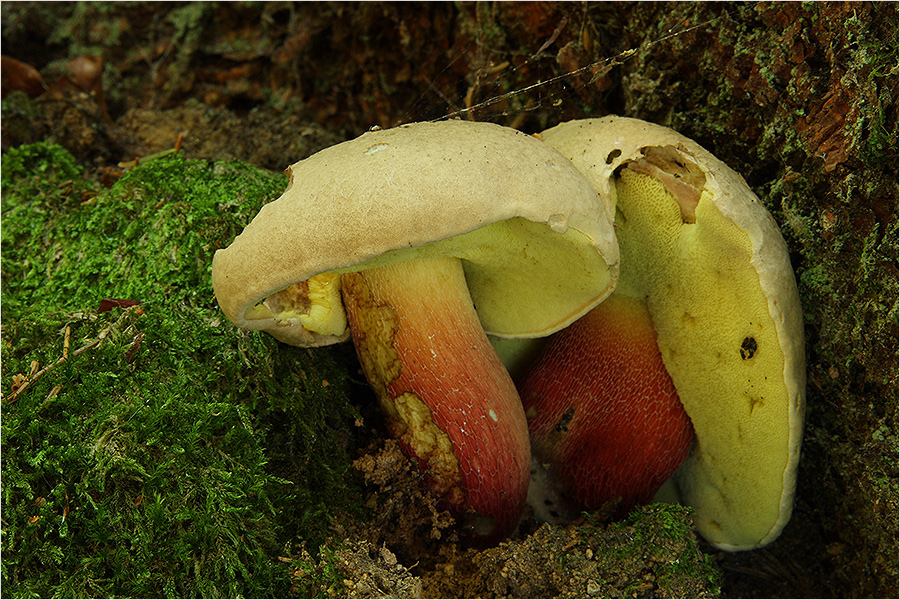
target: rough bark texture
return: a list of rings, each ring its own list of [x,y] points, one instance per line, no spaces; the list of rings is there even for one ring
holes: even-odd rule
[[[898,507],[897,298],[897,3],[647,3],[199,4],[3,3],[3,52],[38,69],[50,89],[33,100],[16,91],[4,66],[3,149],[46,139],[63,144],[85,165],[109,169],[108,165],[171,147],[178,133],[186,133],[183,150],[189,157],[233,157],[277,170],[318,149],[373,127],[448,116],[495,121],[533,132],[568,119],[615,113],[661,123],[692,137],[746,178],[779,223],[790,249],[805,311],[809,377],[807,424],[794,517],[779,541],[760,551],[720,556],[726,596],[897,596]],[[91,88],[67,61],[86,54],[105,58],[102,86]]]

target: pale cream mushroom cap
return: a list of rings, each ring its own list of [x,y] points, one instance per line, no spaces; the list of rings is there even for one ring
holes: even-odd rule
[[[289,167],[290,186],[280,198],[266,205],[229,247],[216,252],[213,262],[213,287],[222,310],[235,325],[246,329],[265,330],[284,342],[306,347],[346,340],[347,332],[340,326],[325,334],[305,329],[300,313],[308,292],[293,285],[324,273],[346,272],[412,258],[447,255],[461,257],[472,297],[486,332],[500,337],[534,337],[548,335],[578,318],[609,295],[618,274],[618,254],[611,214],[598,209],[596,193],[576,168],[557,151],[529,135],[494,124],[461,121],[414,124],[371,132],[324,150]],[[339,307],[321,307],[334,325],[344,318]],[[329,279],[322,295],[334,293]]]
[[[546,142],[560,150],[587,176],[605,204],[617,208],[616,223],[621,255],[621,274],[616,293],[646,298],[657,332],[662,356],[696,432],[696,442],[687,461],[673,478],[682,502],[695,508],[697,529],[712,544],[726,550],[752,549],[776,539],[791,516],[805,409],[805,363],[801,305],[785,242],[772,218],[740,176],[694,142],[668,128],[637,120],[612,116],[565,123],[540,134]]]

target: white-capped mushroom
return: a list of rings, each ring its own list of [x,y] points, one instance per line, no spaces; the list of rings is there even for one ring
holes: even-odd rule
[[[475,533],[490,539],[507,534],[517,524],[527,488],[530,457],[524,413],[514,387],[483,332],[503,337],[545,336],[566,326],[608,296],[617,276],[618,253],[609,214],[598,211],[595,192],[572,164],[551,147],[528,135],[492,124],[454,121],[416,124],[373,132],[322,151],[290,167],[291,183],[281,198],[267,205],[227,249],[218,251],[213,262],[213,285],[221,307],[232,322],[243,328],[267,331],[282,341],[297,345],[319,345],[347,339],[345,306],[362,367],[377,393],[391,431],[429,476],[433,489],[458,510],[474,514]]]
[[[785,244],[774,221],[741,177],[690,139],[667,128],[634,119],[609,117],[564,123],[541,134],[544,140],[567,156],[591,182],[604,204],[615,210],[622,271],[613,298],[627,298],[646,307],[656,332],[662,360],[696,433],[694,447],[673,480],[681,501],[696,509],[695,525],[707,540],[721,549],[739,550],[760,547],[776,539],[791,516],[805,407],[805,366],[802,315],[796,284]],[[540,411],[543,403],[535,399],[529,410]]]

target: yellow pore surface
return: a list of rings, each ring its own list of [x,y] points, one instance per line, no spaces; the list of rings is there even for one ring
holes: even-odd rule
[[[571,227],[564,233],[556,233],[546,225],[521,218],[513,218],[422,246],[390,251],[354,266],[322,273],[272,294],[247,312],[247,320],[274,318],[281,321],[299,320],[305,329],[319,334],[340,336],[345,330],[346,321],[340,301],[340,274],[367,270],[418,259],[450,257],[462,260],[467,285],[483,328],[488,333],[501,337],[533,337],[549,335],[587,312],[609,288],[611,276],[609,267],[586,235]]]
[[[600,295],[608,288],[611,276],[608,265],[587,236],[570,226],[565,233],[554,232],[545,224],[532,222],[522,218],[514,218],[484,226],[468,233],[440,240],[423,246],[391,251],[357,265],[334,272],[358,271],[423,258],[455,257],[462,260],[467,285],[482,325],[487,333],[503,337],[532,337],[546,335],[563,327],[593,306]]]
[[[696,445],[676,478],[683,501],[698,510],[697,527],[710,542],[736,548],[758,545],[780,521],[785,469],[789,458],[789,396],[784,381],[784,359],[773,320],[756,271],[751,265],[751,246],[748,236],[716,209],[708,191],[704,191],[696,208],[696,223],[686,223],[674,198],[658,180],[625,168],[617,182],[616,224],[621,254],[621,273],[617,292],[647,299],[663,359],[696,432]]]

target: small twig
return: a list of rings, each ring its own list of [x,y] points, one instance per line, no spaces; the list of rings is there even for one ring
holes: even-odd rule
[[[143,313],[140,309],[140,302],[127,300],[105,299],[114,306],[123,306],[125,309],[114,324],[100,331],[97,338],[74,351],[70,353],[69,349],[71,336],[71,326],[67,325],[64,336],[63,355],[53,363],[38,371],[39,365],[37,361],[32,361],[29,376],[18,375],[14,376],[13,391],[3,400],[8,404],[14,403],[18,399],[19,395],[44,374],[67,360],[69,356],[76,357],[90,349],[96,347],[108,337],[111,332],[123,330],[123,324],[130,314],[138,316]],[[131,358],[138,349],[143,338],[143,334],[137,334],[133,340],[131,352],[127,357]],[[134,306],[139,306],[133,312],[130,308]]]
[[[50,403],[52,399],[58,395],[62,388],[62,384],[57,384],[50,392],[41,405],[37,412],[43,411]]]
[[[170,148],[144,157],[137,157],[132,161],[127,161],[119,162],[117,166],[124,169],[136,167],[142,160],[144,162],[161,158],[171,155],[179,153],[182,147],[184,139],[184,133],[179,133],[176,139],[174,148]]]
[[[536,52],[532,55],[531,59],[533,60],[539,57],[539,55],[553,43],[554,43],[561,33],[568,22],[568,17],[564,16],[557,27],[552,34]]]
[[[25,390],[34,382],[47,372],[66,361],[68,357],[66,354],[53,363],[30,376],[26,381],[7,398],[7,404],[11,404],[15,402],[21,393]],[[105,329],[101,333],[99,338],[74,351],[71,355],[78,356],[89,349],[98,345],[109,333],[109,329]]]
[[[125,359],[126,363],[130,364],[133,360],[134,356],[139,349],[144,338],[144,333],[139,333],[134,336],[132,344],[128,350],[125,355]]]
[[[45,405],[54,397],[60,392],[62,388],[62,384],[57,384],[50,392],[46,398],[44,403]]]

